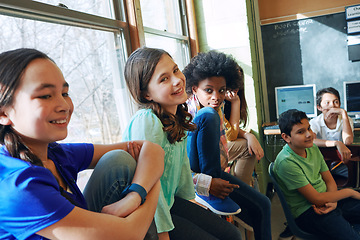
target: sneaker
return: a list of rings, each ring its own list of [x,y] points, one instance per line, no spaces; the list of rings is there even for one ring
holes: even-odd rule
[[[232,200],[228,197],[224,198],[226,199],[221,199],[211,194],[208,195],[210,196],[205,196],[199,195],[196,193],[195,201],[205,206],[211,210],[213,212],[220,215],[231,215],[238,214],[241,210],[239,206]]]
[[[285,230],[280,234],[278,240],[291,240],[294,236],[289,227],[290,226],[286,226]]]

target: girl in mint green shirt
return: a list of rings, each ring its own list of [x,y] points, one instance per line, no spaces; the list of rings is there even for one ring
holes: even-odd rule
[[[241,234],[236,227],[194,203],[190,202],[195,196],[194,186],[186,150],[186,143],[187,131],[193,131],[197,127],[191,122],[192,118],[185,104],[187,97],[185,90],[185,77],[169,54],[164,50],[143,47],[133,52],[126,63],[125,70],[125,79],[131,95],[141,108],[133,117],[123,135],[123,140],[145,139],[158,144],[165,150],[164,172],[160,180],[161,184],[161,189],[157,209],[155,215],[155,222],[160,240],[165,239],[241,239]]]

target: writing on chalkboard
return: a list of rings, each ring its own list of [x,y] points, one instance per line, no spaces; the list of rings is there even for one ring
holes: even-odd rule
[[[305,19],[307,20],[295,21],[282,23],[276,24],[273,26],[275,31],[272,37],[272,38],[277,39],[275,38],[283,37],[288,35],[292,35],[300,33],[304,33],[307,32],[307,25],[309,25],[313,23],[313,20],[311,19]]]
[[[330,86],[336,88],[340,93],[341,99],[344,99],[342,82],[347,81],[354,81],[359,80],[360,61],[349,61],[350,55],[354,53],[350,44],[360,44],[360,40],[350,39],[346,31],[346,25],[345,12],[331,14],[313,17],[307,19],[293,20],[281,23],[269,24],[261,26],[261,32],[263,45],[264,63],[266,78],[267,103],[269,107],[269,121],[276,121],[275,91],[275,87],[297,85],[316,84],[317,89],[325,88]],[[307,31],[292,34],[291,30],[305,28],[297,31]]]

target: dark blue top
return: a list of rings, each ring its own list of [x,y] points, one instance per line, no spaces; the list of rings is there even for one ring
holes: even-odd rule
[[[50,143],[48,150],[48,158],[53,161],[59,173],[69,187],[72,193],[67,192],[62,194],[68,194],[66,198],[61,194],[59,185],[53,175],[48,169],[39,166],[35,166],[28,162],[15,158],[10,157],[7,150],[4,146],[0,146],[0,239],[44,239],[35,233],[55,223],[63,218],[73,210],[74,204],[85,209],[87,208],[85,200],[76,183],[78,172],[88,168],[92,160],[94,149],[92,144],[64,144]]]

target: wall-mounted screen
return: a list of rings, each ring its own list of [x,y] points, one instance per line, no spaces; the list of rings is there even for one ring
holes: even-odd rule
[[[360,118],[360,81],[354,81],[352,82],[344,82],[344,107],[346,111],[347,111],[349,116],[357,118]]]
[[[313,118],[313,117],[317,116],[316,99],[315,101],[316,93],[316,89],[315,84],[311,84],[307,85],[302,85],[284,86],[275,88],[275,96],[276,106],[277,120],[280,114],[285,111],[291,109],[297,109],[302,111],[306,113],[309,118]]]

